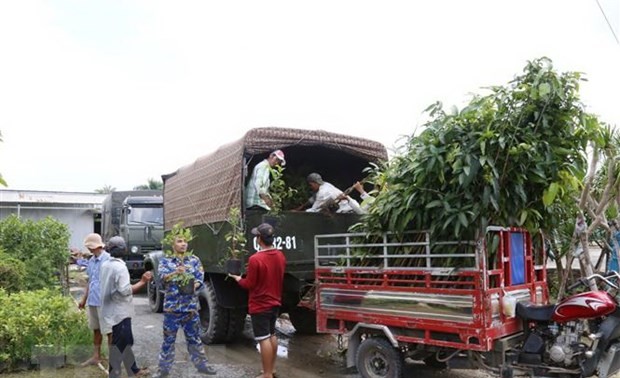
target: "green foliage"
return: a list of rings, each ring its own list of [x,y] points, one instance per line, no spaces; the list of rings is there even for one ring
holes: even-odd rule
[[[240,209],[237,206],[230,209],[227,221],[231,228],[230,231],[225,234],[225,239],[229,244],[227,250],[229,257],[236,260],[241,255],[247,253],[245,249],[247,241],[245,235]]]
[[[50,217],[38,221],[24,220],[12,215],[0,221],[0,247],[10,256],[23,262],[26,270],[26,289],[38,289],[52,287],[59,284],[58,274],[68,259],[68,247],[70,235],[68,226]]]
[[[195,279],[194,275],[188,272],[185,272],[181,273],[175,273],[170,280],[176,283],[180,286],[184,286],[188,285],[191,281]]]
[[[587,169],[586,150],[589,142],[599,146],[610,144],[608,138],[596,117],[585,112],[578,96],[581,74],[576,72],[556,73],[549,59],[541,58],[528,63],[523,73],[506,86],[491,87],[487,96],[475,96],[464,109],[447,112],[439,102],[427,108],[430,117],[423,132],[408,139],[405,150],[393,159],[375,175],[382,187],[366,218],[366,231],[376,232],[388,230],[401,232],[407,229],[429,229],[436,236],[471,240],[488,225],[522,226],[532,230],[554,230],[564,219]]]
[[[306,177],[298,174],[296,175],[291,174],[286,176],[286,181],[289,185],[291,189],[291,196],[284,199],[282,203],[282,209],[292,209],[297,207],[301,204],[306,203],[308,199],[311,195],[311,192],[306,180]]]
[[[269,214],[274,215],[278,215],[283,209],[283,205],[286,200],[295,196],[298,190],[287,186],[282,177],[283,175],[284,168],[279,165],[270,168],[271,180],[269,190],[269,194],[272,200],[272,204],[270,208]]]
[[[171,248],[177,238],[181,238],[189,243],[194,237],[190,228],[184,228],[182,221],[173,226],[172,230],[169,231],[162,240],[162,244],[165,250],[165,255],[172,255],[174,252],[171,250],[165,248]],[[193,252],[188,250],[184,255],[191,255]]]
[[[138,185],[133,188],[135,190],[163,190],[163,183],[162,181],[151,178],[147,179],[147,184]]]
[[[4,289],[8,292],[17,292],[25,289],[26,275],[26,265],[22,261],[7,254],[0,248],[0,288]]]
[[[92,341],[91,331],[88,329],[86,315],[82,312],[78,312],[75,303],[70,299],[53,290],[42,290],[9,294],[4,290],[0,288],[0,352],[0,363],[8,363],[11,367],[20,361],[30,361],[33,353],[39,345],[51,345],[59,352],[64,353],[76,347],[82,347],[90,345]]]
[[[95,193],[104,194],[109,194],[116,190],[116,188],[110,185],[106,184],[101,188],[95,189]]]

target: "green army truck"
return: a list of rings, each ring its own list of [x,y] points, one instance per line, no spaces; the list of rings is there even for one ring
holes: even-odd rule
[[[285,153],[286,163],[283,178],[287,185],[298,188],[300,205],[312,195],[306,183],[306,176],[313,172],[320,173],[324,180],[343,190],[365,177],[364,168],[387,159],[387,152],[382,144],[366,139],[322,131],[279,128],[257,128],[249,131],[239,140],[225,145],[168,175],[164,175],[164,215],[166,232],[179,222],[192,228],[194,238],[189,247],[201,260],[205,269],[205,289],[199,293],[201,307],[202,339],[206,344],[230,342],[242,331],[247,311],[247,292],[241,289],[234,280],[228,278],[224,267],[229,243],[224,237],[232,229],[228,221],[231,208],[241,208],[241,217],[247,239],[247,254],[242,257],[244,266],[248,257],[257,250],[258,245],[250,229],[265,221],[276,227],[275,246],[283,251],[288,262],[285,275],[282,311],[287,313],[298,332],[305,333],[316,332],[316,319],[314,311],[298,305],[314,284],[314,251],[315,235],[345,232],[361,218],[355,214],[332,214],[292,211],[292,206],[284,209],[278,214],[269,214],[261,210],[245,210],[244,191],[254,166],[269,156],[270,152],[280,148]],[[158,312],[162,310],[163,295],[161,283],[154,279],[147,287],[151,309]],[[149,254],[145,261],[146,268],[157,272],[158,261],[163,255],[162,251]]]
[[[114,236],[121,236],[127,242],[127,251],[122,257],[126,264],[132,278],[137,279],[144,273],[144,256],[149,252],[161,249],[161,241],[163,237],[163,199],[161,190],[133,190],[129,191],[113,191],[105,198],[102,204],[102,236],[105,242]]]

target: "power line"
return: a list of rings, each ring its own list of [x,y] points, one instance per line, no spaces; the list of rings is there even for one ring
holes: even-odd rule
[[[608,26],[618,45],[619,44],[620,46],[620,42],[609,20],[606,14],[599,1],[600,0],[596,0],[596,2],[600,10],[601,11]]]

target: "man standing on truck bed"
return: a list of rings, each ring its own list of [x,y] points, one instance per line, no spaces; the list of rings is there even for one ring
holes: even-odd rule
[[[286,162],[284,157],[284,153],[280,150],[276,150],[271,153],[269,157],[257,164],[254,168],[251,176],[246,187],[246,208],[251,209],[251,208],[269,210],[272,204],[272,200],[269,194],[270,180],[270,170],[277,164],[285,166]]]
[[[275,333],[275,325],[281,303],[284,273],[286,264],[284,254],[273,246],[274,236],[274,229],[270,224],[264,223],[251,230],[252,234],[258,237],[260,250],[249,258],[247,273],[245,278],[235,275],[231,275],[244,289],[249,290],[249,308],[255,340],[259,342],[263,371],[257,378],[273,378],[278,345]]]

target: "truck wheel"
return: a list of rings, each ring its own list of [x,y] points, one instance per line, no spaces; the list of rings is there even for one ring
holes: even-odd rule
[[[229,315],[228,313],[229,320],[228,331],[226,337],[226,341],[229,342],[233,341],[239,337],[243,331],[245,326],[245,322],[247,315],[247,310],[244,308],[236,308],[234,309],[229,309]]]
[[[201,308],[199,312],[201,324],[201,339],[204,344],[213,344],[225,342],[229,330],[227,329],[229,317],[228,310],[222,307],[217,303],[215,291],[211,283],[207,281],[204,286],[206,287],[199,292],[198,296]]]
[[[368,337],[361,343],[356,356],[356,367],[363,378],[402,378],[404,361],[403,355],[399,350],[395,348],[383,337]]]
[[[297,333],[302,334],[306,334],[311,335],[317,333],[316,328],[316,312],[306,308],[302,307],[295,307],[289,311],[289,317],[292,324],[295,328]]]
[[[156,281],[152,280],[147,283],[147,294],[149,301],[149,305],[152,312],[159,313],[163,312],[163,302],[164,296],[157,286]]]

